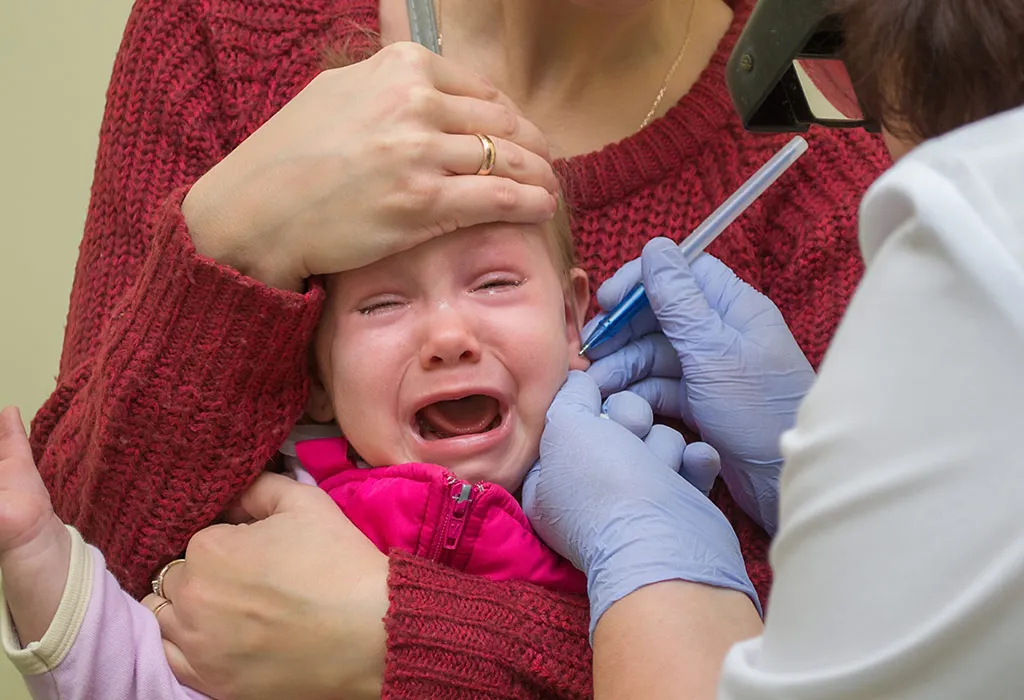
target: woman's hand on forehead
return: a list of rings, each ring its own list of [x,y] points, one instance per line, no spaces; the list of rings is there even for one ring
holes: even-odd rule
[[[547,222],[555,212],[558,183],[547,157],[547,142],[539,130],[519,114],[504,95],[479,75],[411,43],[387,46],[368,60],[321,73],[284,107],[193,185],[181,206],[196,248],[203,254],[272,285],[288,289],[301,289],[306,278],[358,268],[451,231],[490,221]],[[497,150],[492,173],[478,176],[483,150],[477,134],[490,134]]]

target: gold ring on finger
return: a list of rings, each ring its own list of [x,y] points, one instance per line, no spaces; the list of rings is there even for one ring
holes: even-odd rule
[[[495,143],[490,137],[484,134],[475,134],[480,141],[483,151],[481,162],[476,175],[488,175],[492,173],[495,165],[497,156]]]
[[[173,566],[184,563],[185,559],[175,559],[170,562],[161,569],[157,576],[152,582],[152,591],[158,596],[166,599],[167,597],[164,593],[163,588],[166,575]]]
[[[165,607],[170,605],[171,601],[165,599],[153,609],[152,613],[156,618],[161,610],[162,611]]]

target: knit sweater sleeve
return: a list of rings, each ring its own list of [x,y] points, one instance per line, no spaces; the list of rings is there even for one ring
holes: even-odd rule
[[[491,582],[407,555],[392,553],[389,581],[390,609],[386,620],[388,643],[383,698],[483,699],[487,698],[570,700],[592,697],[591,654],[588,637],[589,607],[584,597],[548,591],[523,582]]]
[[[219,112],[221,90],[197,2],[182,0],[139,0],[132,9],[110,82],[85,230],[73,284],[57,387],[32,422],[32,449],[59,515],[103,551],[116,578],[135,596],[141,595],[160,560],[182,550],[191,534],[213,521],[222,508],[260,473],[301,411],[306,387],[306,350],[320,307],[320,293],[298,294],[273,290],[196,254],[179,207],[189,185],[227,153],[226,140],[217,130],[232,120]]]

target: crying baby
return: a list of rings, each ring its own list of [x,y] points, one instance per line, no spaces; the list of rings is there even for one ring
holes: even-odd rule
[[[314,347],[317,372],[306,413],[319,423],[335,422],[342,436],[292,440],[285,448],[382,552],[398,549],[495,580],[524,580],[559,590],[585,592],[583,576],[538,540],[514,497],[538,454],[547,409],[571,369],[585,369],[586,361],[579,357],[581,325],[590,296],[586,273],[576,266],[567,216],[561,210],[547,225],[495,223],[458,230],[372,264],[326,277],[327,300]]]

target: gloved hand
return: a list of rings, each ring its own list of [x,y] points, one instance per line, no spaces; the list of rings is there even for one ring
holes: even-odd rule
[[[748,577],[736,535],[723,513],[693,486],[668,466],[655,447],[615,421],[601,418],[601,396],[597,384],[583,372],[574,371],[549,408],[538,461],[525,478],[522,494],[523,508],[542,539],[587,574],[591,612],[591,634],[602,614],[615,602],[646,585],[669,580],[681,580],[744,591],[761,611],[756,594]],[[678,458],[685,463],[690,447],[686,447]]]
[[[610,309],[642,279],[651,304],[614,338],[591,352],[595,361],[588,371],[606,396],[627,388],[648,400],[657,414],[681,418],[721,453],[723,478],[737,503],[772,535],[777,521],[779,475],[782,461],[779,445],[781,434],[795,424],[797,410],[816,376],[774,303],[736,277],[725,265],[705,254],[689,266],[677,246],[664,237],[648,242],[640,259],[629,262],[598,290],[598,301],[603,309]],[[584,336],[601,319],[599,315],[584,331]]]
[[[709,494],[721,469],[720,456],[714,448],[705,442],[686,443],[685,438],[677,431],[667,426],[654,423],[654,414],[649,402],[636,394],[628,391],[623,391],[611,395],[605,400],[601,410],[602,415],[621,425],[643,441],[650,450],[667,466],[682,476],[705,495]]]

